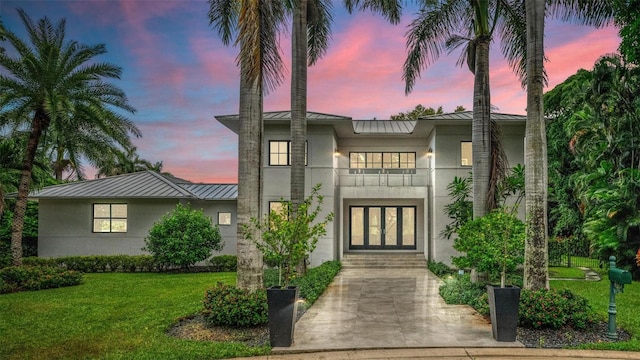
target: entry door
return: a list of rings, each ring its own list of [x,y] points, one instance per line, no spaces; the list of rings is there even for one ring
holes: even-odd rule
[[[412,206],[352,206],[350,209],[350,249],[416,249],[416,208]]]

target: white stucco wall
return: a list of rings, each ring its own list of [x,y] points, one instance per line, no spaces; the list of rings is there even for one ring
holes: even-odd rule
[[[132,255],[143,254],[144,240],[154,222],[158,221],[163,215],[173,210],[177,204],[177,200],[119,199],[66,199],[62,200],[40,199],[39,204],[39,225],[38,256],[43,257],[52,257],[82,255],[114,255],[121,254]],[[92,233],[92,208],[93,203],[127,203],[127,233]],[[236,250],[236,206],[235,201],[199,201],[192,204],[193,208],[203,209],[205,214],[213,218],[213,223],[217,225],[217,215],[219,211],[232,213],[232,225],[219,227],[225,246],[221,252],[212,255],[227,254],[235,254]]]
[[[308,156],[305,177],[305,196],[309,195],[313,187],[317,184],[322,184],[320,192],[323,198],[322,212],[319,217],[324,218],[330,211],[336,213],[334,206],[335,200],[334,175],[334,160],[335,138],[333,127],[329,126],[308,126],[307,133],[307,144]],[[277,201],[290,199],[290,166],[269,166],[269,141],[279,140],[281,141],[290,140],[290,131],[289,126],[265,126],[264,139],[264,145],[263,172],[264,176],[262,213],[266,214],[269,210],[269,202]],[[334,239],[337,231],[336,222],[334,221],[326,225],[327,235],[319,239],[316,249],[310,256],[311,266],[317,266],[325,261],[337,259],[337,245]]]

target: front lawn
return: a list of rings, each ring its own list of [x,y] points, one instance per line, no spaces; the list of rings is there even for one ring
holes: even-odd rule
[[[549,278],[570,279],[585,279],[585,272],[577,268],[571,267],[549,267]]]
[[[587,344],[583,346],[584,348],[597,349],[635,351],[640,351],[640,318],[637,311],[640,307],[640,282],[635,282],[630,285],[626,285],[623,293],[616,294],[617,316],[617,325],[628,331],[633,335],[631,341],[605,343]],[[595,282],[579,281],[551,281],[552,288],[562,289],[566,288],[588,299],[591,306],[604,321],[608,319],[609,290],[610,284],[608,277],[604,276],[602,281]]]
[[[0,295],[0,359],[71,359],[94,358],[117,359],[192,359],[219,358],[265,354],[269,352],[269,347],[250,348],[242,344],[201,342],[177,339],[168,336],[164,333],[177,319],[201,311],[205,290],[220,281],[229,284],[235,283],[235,273],[203,273],[181,274],[146,273],[100,273],[84,275],[84,284],[73,287]]]

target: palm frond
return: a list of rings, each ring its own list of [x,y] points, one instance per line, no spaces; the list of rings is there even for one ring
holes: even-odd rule
[[[317,60],[324,56],[328,48],[331,37],[331,25],[333,21],[332,12],[332,2],[329,0],[314,0],[308,2],[307,13],[308,41],[308,63],[310,66],[315,64]]]

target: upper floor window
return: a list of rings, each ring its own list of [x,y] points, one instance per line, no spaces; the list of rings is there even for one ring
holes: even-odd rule
[[[100,233],[111,233],[116,232],[123,233],[127,232],[127,204],[93,204],[93,232]]]
[[[472,142],[466,141],[462,142],[461,143],[461,154],[460,165],[463,166],[472,166],[473,162],[472,161]]]
[[[353,169],[377,169],[381,168],[390,169],[416,169],[416,152],[350,152],[350,162],[349,167]]]
[[[278,140],[279,141],[269,141],[269,166],[291,166],[291,141],[283,140],[282,141]],[[307,144],[305,141],[305,165],[307,165]]]

